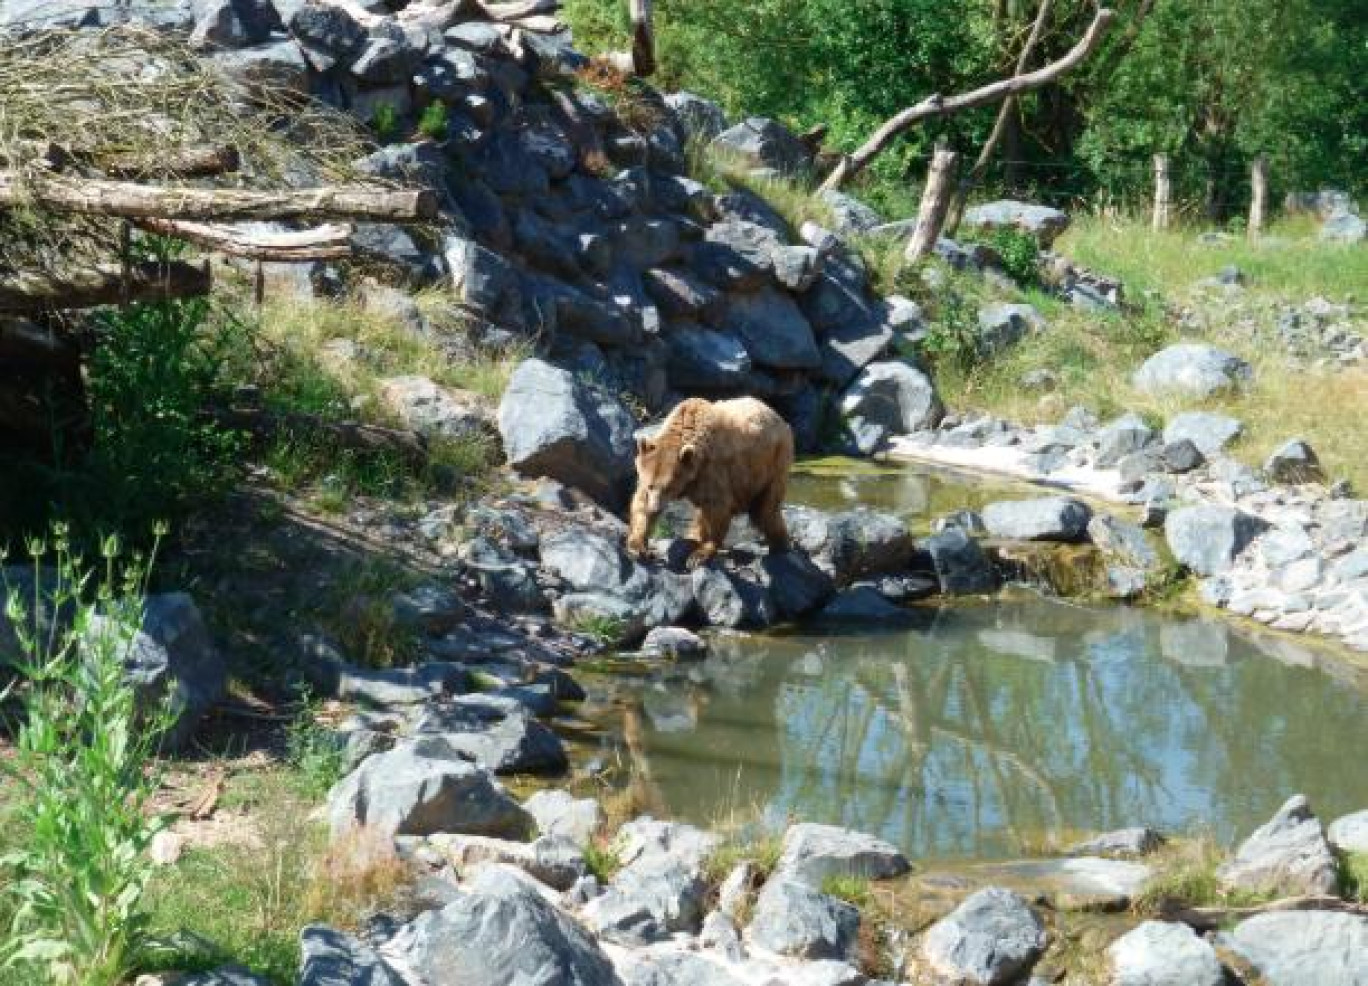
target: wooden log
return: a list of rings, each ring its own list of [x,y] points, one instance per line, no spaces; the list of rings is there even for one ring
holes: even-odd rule
[[[1330,911],[1368,916],[1368,905],[1328,895],[1305,895],[1278,899],[1264,904],[1241,907],[1212,906],[1198,907],[1165,904],[1160,907],[1161,914],[1165,919],[1182,922],[1200,931],[1213,930],[1232,922],[1261,914],[1295,911]]]
[[[157,218],[181,220],[275,220],[321,217],[340,219],[367,219],[393,222],[434,219],[439,207],[434,191],[337,186],[269,191],[156,186],[129,182],[50,175],[20,177],[12,172],[0,172],[0,207],[36,204],[57,211],[136,218]]]
[[[918,262],[931,253],[941,233],[954,192],[954,177],[959,155],[949,150],[937,149],[933,156],[920,205],[916,226],[906,249],[905,258],[910,263]]]
[[[203,296],[210,292],[211,278],[207,265],[202,267],[182,262],[132,264],[125,270],[121,265],[105,265],[73,269],[59,275],[31,272],[21,272],[0,277],[0,314],[30,314],[39,312],[82,309],[111,304]]]
[[[970,92],[947,98],[939,94],[934,94],[890,118],[854,153],[842,159],[820,187],[824,190],[835,190],[860,172],[906,130],[926,119],[949,115],[1038,89],[1056,80],[1081,64],[1099,48],[1115,18],[1114,10],[1103,8],[1098,10],[1084,35],[1074,47],[1058,60],[1035,71],[995,82]]]
[[[501,22],[520,21],[530,17],[541,15],[553,15],[559,12],[561,5],[560,0],[508,0],[508,2],[486,2],[478,4],[488,19]]]
[[[1156,232],[1166,229],[1170,223],[1171,201],[1171,184],[1168,154],[1154,154],[1153,162],[1155,183],[1152,219],[1152,229]]]
[[[153,218],[136,220],[136,225],[147,231],[184,240],[218,253],[266,262],[293,263],[346,258],[352,255],[350,238],[354,230],[348,225],[330,224],[307,230],[276,233],[264,233],[227,226]]]
[[[96,158],[95,163],[105,174],[115,178],[185,178],[204,177],[235,172],[240,168],[241,158],[237,148],[230,145],[196,146],[169,149],[153,155],[143,154],[122,154]]]
[[[1251,167],[1251,198],[1247,232],[1250,240],[1256,240],[1261,236],[1265,222],[1268,187],[1268,161],[1265,155],[1261,154],[1255,157]]]

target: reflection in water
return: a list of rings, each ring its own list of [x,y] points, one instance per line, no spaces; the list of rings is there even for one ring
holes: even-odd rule
[[[1291,792],[1304,791],[1324,817],[1362,807],[1368,792],[1368,703],[1363,692],[1305,664],[1306,651],[1284,646],[1267,653],[1219,623],[1175,620],[1124,608],[1094,610],[1034,599],[926,612],[922,626],[896,632],[722,639],[704,664],[674,669],[665,678],[614,687],[631,692],[630,743],[655,793],[672,815],[709,824],[733,810],[757,809],[774,825],[790,817],[841,824],[883,835],[916,856],[1000,858],[1020,853],[1022,839],[1147,823],[1171,831],[1209,830],[1226,842],[1262,823]]]

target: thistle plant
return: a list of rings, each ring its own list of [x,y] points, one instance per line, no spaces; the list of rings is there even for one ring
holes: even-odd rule
[[[146,851],[163,822],[150,811],[159,782],[152,765],[160,738],[171,721],[167,709],[142,709],[125,678],[125,666],[139,635],[152,555],[121,559],[118,539],[106,537],[99,546],[99,561],[90,567],[72,547],[67,528],[55,525],[49,538],[28,541],[32,583],[19,590],[7,574],[5,614],[14,653],[5,655],[18,675],[5,692],[17,695],[21,711],[14,757],[0,768],[17,793],[7,823],[23,834],[17,847],[0,859],[13,916],[0,944],[0,963],[60,986],[118,986],[138,967],[148,940],[142,897],[152,867]]]

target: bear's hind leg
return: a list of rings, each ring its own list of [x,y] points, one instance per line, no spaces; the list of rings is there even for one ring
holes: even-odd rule
[[[693,569],[705,564],[717,554],[720,545],[725,539],[730,523],[729,515],[699,507],[690,534],[692,540],[696,541],[696,546],[687,562],[687,567]]]
[[[786,523],[782,513],[782,506],[786,491],[786,476],[773,481],[753,502],[749,514],[752,521],[766,539],[771,551],[778,552],[788,551],[790,545],[790,539]]]

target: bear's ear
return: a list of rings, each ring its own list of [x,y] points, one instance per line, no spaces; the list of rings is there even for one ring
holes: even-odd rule
[[[640,437],[637,442],[638,446],[638,452],[643,455],[648,454],[653,451],[655,447],[654,443],[651,439],[644,437]]]
[[[690,443],[681,447],[679,454],[679,462],[684,465],[692,463],[697,453],[696,447]]]

